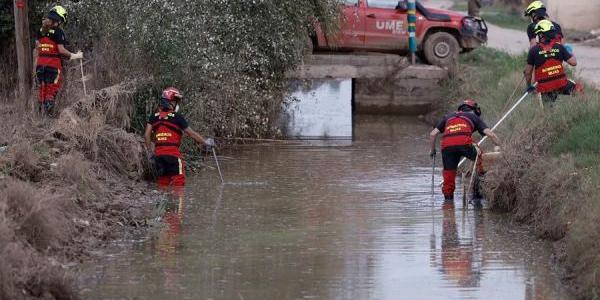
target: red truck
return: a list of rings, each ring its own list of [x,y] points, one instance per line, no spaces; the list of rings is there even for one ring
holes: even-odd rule
[[[391,52],[404,54],[408,52],[407,0],[344,0],[343,8],[344,20],[339,33],[332,37],[326,36],[320,26],[316,26],[315,34],[311,39],[314,50],[345,51],[366,51]],[[445,66],[454,63],[459,53],[469,51],[482,45],[487,41],[487,25],[483,19],[466,16],[457,12],[437,9],[427,8],[417,1],[417,27],[416,32],[419,53],[431,64]]]

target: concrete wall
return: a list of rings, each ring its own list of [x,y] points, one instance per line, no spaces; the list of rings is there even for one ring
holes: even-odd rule
[[[376,114],[411,115],[425,114],[430,111],[437,103],[444,99],[443,95],[445,91],[440,82],[448,78],[448,72],[435,66],[418,65],[419,66],[410,66],[391,74],[387,78],[372,79],[366,78],[355,79],[355,89],[354,93],[355,109],[355,113]]]
[[[588,31],[600,28],[600,0],[545,0],[548,8],[548,12],[552,19],[561,24],[563,28]]]
[[[313,55],[306,58],[305,63],[296,70],[288,73],[288,78],[314,80],[319,79],[354,78],[355,82],[354,97],[355,113],[377,114],[416,115],[426,113],[441,99],[444,91],[440,83],[448,77],[448,71],[435,66],[425,65],[410,65],[406,58],[391,54],[359,55],[361,54],[341,55]]]

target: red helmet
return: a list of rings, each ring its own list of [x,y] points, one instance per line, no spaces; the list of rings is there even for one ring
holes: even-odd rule
[[[162,93],[161,98],[166,100],[169,102],[175,102],[180,101],[183,97],[182,93],[177,89],[173,87],[169,87],[162,91]]]
[[[468,108],[474,112],[477,116],[480,116],[481,114],[481,110],[479,106],[475,100],[471,99],[465,99],[462,104],[458,106],[458,111],[462,111],[466,108]]]

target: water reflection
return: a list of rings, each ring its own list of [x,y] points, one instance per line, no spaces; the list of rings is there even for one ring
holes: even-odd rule
[[[476,247],[474,242],[481,239],[484,231],[482,227],[484,225],[482,221],[483,213],[475,213],[475,221],[476,225],[474,227],[476,236],[475,239],[469,239],[466,243],[459,235],[456,220],[454,203],[450,202],[443,203],[443,210],[442,233],[440,254],[441,260],[441,272],[446,275],[446,279],[452,281],[457,285],[464,288],[468,288],[479,287],[482,274],[481,270],[483,261],[476,262],[475,257],[481,255],[481,248]]]
[[[157,234],[151,236],[149,243],[154,250],[158,253],[157,257],[161,267],[164,280],[163,286],[165,291],[171,294],[176,294],[178,285],[177,278],[178,273],[177,270],[177,250],[181,244],[179,237],[182,231],[182,225],[184,213],[184,200],[185,194],[184,187],[177,186],[175,187],[168,187],[160,189],[164,192],[165,199],[160,200],[157,206],[158,208],[156,219],[162,222],[158,225],[159,231]]]
[[[227,155],[237,159],[224,162],[222,167],[228,181],[239,183],[222,187],[212,172],[190,179],[185,194],[173,194],[161,227],[143,242],[118,244],[111,256],[85,270],[81,280],[84,299],[408,299],[565,299],[564,295],[549,265],[547,245],[533,239],[506,218],[482,211],[465,210],[460,206],[443,206],[440,197],[431,199],[431,166],[423,149],[427,149],[426,135],[429,128],[415,120],[379,118],[359,119],[354,130],[357,137],[350,146],[324,142],[317,146],[299,145],[282,145],[245,147]]]

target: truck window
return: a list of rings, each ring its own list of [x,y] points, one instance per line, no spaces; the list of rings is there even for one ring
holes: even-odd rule
[[[368,0],[367,3],[368,3],[368,7],[373,8],[379,8],[394,9],[396,8],[398,4],[398,0]]]

